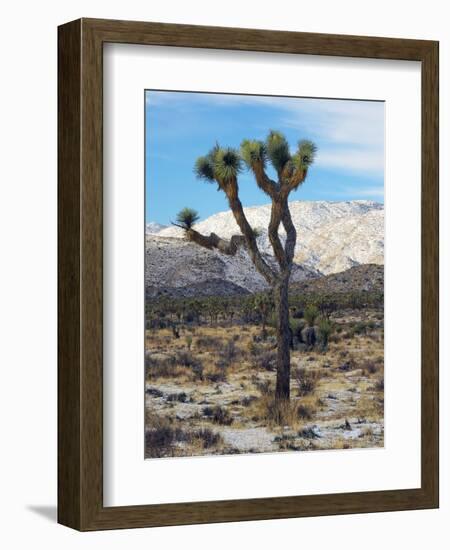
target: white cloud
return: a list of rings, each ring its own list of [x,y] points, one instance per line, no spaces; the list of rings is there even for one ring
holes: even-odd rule
[[[325,167],[344,169],[360,173],[376,175],[383,178],[384,168],[384,104],[379,102],[344,100],[305,100],[305,102],[293,103],[287,102],[285,110],[287,111],[284,123],[291,127],[296,127],[302,130],[306,128],[315,135],[311,136],[319,143],[319,149],[316,164]]]
[[[375,148],[365,147],[356,148],[348,147],[331,147],[333,146],[318,150],[316,165],[322,167],[343,169],[360,173],[369,173],[373,175],[382,175],[384,170],[384,158],[383,151],[380,151]]]
[[[375,185],[373,186],[360,186],[362,187],[355,186],[347,187],[343,186],[333,189],[333,194],[340,197],[345,198],[351,198],[352,200],[359,199],[363,199],[380,200],[382,203],[384,199],[384,188],[381,184],[380,186]]]
[[[220,107],[255,104],[265,105],[277,109],[280,113],[280,125],[298,129],[302,136],[307,132],[307,136],[316,141],[319,147],[317,165],[332,168],[352,171],[356,173],[383,176],[384,170],[384,103],[376,101],[325,99],[315,98],[291,98],[271,96],[252,96],[228,94],[194,93],[147,93],[146,98],[147,103],[158,104],[168,104],[186,109],[186,102],[193,106],[206,108],[216,106]]]

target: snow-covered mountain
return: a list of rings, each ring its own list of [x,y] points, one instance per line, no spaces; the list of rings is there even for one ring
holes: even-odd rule
[[[338,202],[316,201],[292,201],[290,205],[290,212],[297,231],[297,242],[294,260],[297,264],[310,269],[309,273],[319,272],[325,274],[340,272],[356,265],[365,264],[384,264],[384,208],[382,204],[371,201],[354,201]],[[229,238],[234,234],[240,233],[231,211],[226,211],[214,215],[196,224],[195,229],[200,232],[206,234],[213,232],[224,238]],[[270,205],[244,208],[249,224],[261,233],[258,242],[261,251],[272,256],[272,250],[267,234],[267,228],[270,216]],[[169,238],[178,251],[173,254],[177,255],[182,245],[178,242],[183,238],[183,230],[170,226],[156,232],[153,228],[151,232],[157,240]],[[193,252],[196,256],[210,251],[203,251],[194,245]],[[220,255],[220,259],[227,263],[231,260]],[[251,265],[245,265],[245,270],[254,270]],[[280,236],[285,237],[284,230],[280,227]],[[168,246],[169,241],[165,241],[164,248]],[[241,253],[246,256],[245,251]]]
[[[145,279],[147,296],[197,297],[211,295],[231,295],[252,293],[265,290],[267,285],[264,279],[255,269],[245,249],[241,248],[234,256],[225,255],[216,250],[210,250],[181,238],[147,234],[146,241]],[[295,265],[292,272],[291,282],[298,282],[317,277],[319,273],[305,266]],[[266,261],[275,267],[275,260],[273,256],[266,255]]]
[[[168,226],[160,224],[156,222],[150,222],[146,224],[146,234],[156,234],[163,230],[167,228]]]

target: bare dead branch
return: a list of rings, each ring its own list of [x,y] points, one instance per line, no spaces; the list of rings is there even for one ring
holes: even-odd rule
[[[188,240],[193,242],[205,248],[212,250],[214,248],[225,254],[234,256],[240,246],[246,246],[245,238],[241,235],[233,235],[230,240],[223,239],[214,233],[212,233],[208,236],[204,235],[193,229],[188,229],[185,234]]]
[[[187,229],[186,227],[180,224],[178,224],[174,222],[170,222],[171,224],[172,225],[180,228],[186,231]]]

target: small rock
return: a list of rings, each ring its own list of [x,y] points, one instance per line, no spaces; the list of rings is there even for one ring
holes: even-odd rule
[[[163,397],[163,394],[159,389],[152,387],[148,388],[147,387],[146,393],[154,397],[161,398],[159,397]]]

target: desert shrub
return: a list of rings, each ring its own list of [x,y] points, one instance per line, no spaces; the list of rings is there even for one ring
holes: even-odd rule
[[[145,435],[145,450],[147,458],[160,458],[164,456],[170,456],[170,448],[173,442],[174,436],[174,430],[169,426],[158,426],[158,427],[148,430]]]
[[[208,448],[216,446],[222,441],[220,434],[214,432],[208,428],[202,428],[194,432],[193,436],[201,441],[204,448]]]
[[[294,376],[297,383],[298,389],[298,395],[303,396],[308,395],[313,393],[317,385],[318,379],[318,371],[309,371],[303,367],[300,367],[295,370]]]
[[[207,406],[203,410],[203,415],[211,419],[212,423],[223,425],[232,425],[233,419],[227,410],[218,405],[214,407]]]
[[[374,374],[378,371],[378,367],[374,361],[371,361],[369,360],[365,362],[362,367],[364,373],[369,374]]]
[[[359,435],[360,438],[368,437],[370,438],[374,436],[374,432],[372,427],[370,426],[365,426],[361,431]]]
[[[179,365],[188,368],[192,370],[194,380],[203,380],[203,365],[200,359],[193,357],[192,353],[189,351],[180,350],[177,355],[177,361]]]
[[[227,371],[233,362],[237,355],[237,349],[233,340],[228,340],[224,345],[215,363],[215,370],[207,374],[206,378],[213,383],[226,381],[227,377]]]
[[[202,412],[204,416],[208,417],[212,417],[214,411],[214,407],[207,405],[209,406],[204,407]]]
[[[359,335],[366,334],[367,327],[365,322],[361,321],[359,321],[351,326],[349,330],[349,336],[352,337],[356,335]]]
[[[253,358],[253,367],[260,368],[267,371],[271,371],[276,369],[276,362],[277,356],[276,352],[272,351],[263,351]]]
[[[292,318],[294,319],[290,319],[290,328],[292,332],[292,336],[298,339],[299,342],[302,342],[302,332],[305,327],[305,322],[302,320],[298,320],[300,319]]]
[[[187,394],[184,392],[179,392],[181,393],[177,393],[169,394],[167,397],[167,401],[187,402]]]
[[[174,427],[167,421],[163,419],[157,419],[154,425],[145,433],[145,454],[147,458],[158,458],[170,456],[175,456],[177,451],[177,443],[195,444],[198,441],[203,448],[208,448],[216,446],[223,441],[220,435],[207,428],[203,428],[196,430],[184,430],[179,427]]]
[[[204,378],[204,370],[203,366],[200,361],[196,363],[196,364],[192,366],[193,379],[196,381],[202,381]]]
[[[266,400],[265,407],[265,418],[269,424],[284,425],[288,425],[292,424],[296,416],[294,408],[290,402],[286,400],[280,400],[273,398]]]
[[[216,364],[216,369],[212,372],[207,373],[205,376],[207,380],[213,383],[225,382],[227,378],[227,364],[220,360]]]
[[[245,407],[247,407],[258,398],[254,397],[256,396],[245,396],[240,402],[239,400],[239,404]]]
[[[303,319],[304,315],[304,311],[302,308],[298,308],[294,307],[296,308],[292,308],[292,317],[295,319]]]
[[[320,341],[322,350],[325,351],[328,347],[329,338],[332,332],[333,328],[332,322],[325,318],[322,318],[319,322],[318,326],[318,330],[319,340]]]
[[[261,348],[255,341],[251,340],[250,340],[247,346],[247,352],[252,356],[256,356],[260,353],[261,349]]]
[[[227,377],[227,373],[229,366],[230,368],[230,364],[229,360],[222,357],[218,357],[220,358],[217,360],[215,365],[218,372],[222,377],[224,381]]]
[[[299,430],[298,435],[300,437],[307,439],[313,439],[321,437],[316,433],[312,427],[306,427]]]
[[[298,418],[305,420],[310,420],[314,417],[313,416],[315,410],[312,408],[310,404],[304,403],[300,403],[297,408],[297,412]]]
[[[267,380],[261,381],[257,379],[254,383],[257,388],[261,393],[263,395],[267,395],[272,393],[272,387],[270,381]]]
[[[167,356],[153,355],[149,353],[145,355],[145,361],[146,377],[149,378],[168,377],[177,375],[176,368],[176,359],[172,356]]]
[[[224,345],[222,349],[220,354],[222,359],[228,363],[229,364],[233,362],[237,355],[237,351],[238,351],[236,347],[235,342],[233,339],[229,339]]]
[[[352,358],[350,358],[350,359],[341,364],[337,367],[337,369],[343,372],[347,372],[356,368],[356,363],[354,359]]]
[[[319,312],[318,308],[315,305],[311,304],[305,308],[304,315],[304,317],[309,327],[315,326],[314,325]]]
[[[185,351],[183,350],[178,352],[177,356],[177,360],[179,364],[185,367],[192,367],[195,363],[196,365],[196,360],[189,351]]]
[[[292,426],[299,423],[300,420],[308,419],[312,419],[313,415],[316,410],[313,403],[305,400],[305,402],[290,400],[278,399],[270,395],[264,395],[255,403],[257,413],[254,418],[260,421],[264,421],[267,425],[286,426]]]
[[[381,378],[377,380],[374,386],[374,389],[377,391],[384,391],[384,378]]]
[[[193,340],[192,335],[188,334],[185,338],[186,344],[188,348],[189,352],[191,350],[192,342]]]
[[[204,335],[206,336],[201,336],[196,339],[196,345],[197,349],[201,349],[213,351],[220,349],[223,341],[219,338],[214,336]]]

